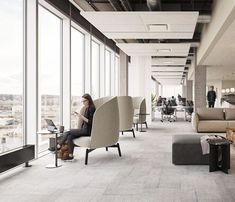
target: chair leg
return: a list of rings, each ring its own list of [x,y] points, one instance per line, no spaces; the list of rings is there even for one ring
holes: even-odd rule
[[[146,120],[145,123],[146,127],[148,130],[148,126]]]
[[[86,149],[85,163],[86,166],[88,163],[88,154],[94,150],[96,149]]]
[[[133,138],[135,138],[135,133],[133,128],[132,127]]]
[[[108,151],[108,147],[106,147],[106,151]]]
[[[138,123],[136,123],[136,131],[138,131]]]
[[[123,131],[121,131],[121,132],[123,136]]]
[[[87,148],[86,150],[85,163],[86,166],[88,162],[88,157],[89,151]]]
[[[121,152],[120,148],[119,143],[117,143],[118,151],[120,158],[121,156]]]

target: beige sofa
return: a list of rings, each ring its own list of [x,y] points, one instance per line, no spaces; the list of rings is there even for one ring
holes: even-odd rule
[[[226,132],[226,128],[228,127],[235,128],[235,109],[233,108],[225,108],[227,109],[219,108],[198,108],[196,113],[193,113],[192,118],[192,125],[194,130],[198,132]]]

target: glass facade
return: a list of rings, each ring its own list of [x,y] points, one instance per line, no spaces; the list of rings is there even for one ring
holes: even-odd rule
[[[100,78],[99,80],[100,73],[99,69],[100,65],[100,45],[94,41],[92,39],[92,43],[91,60],[91,94],[93,98],[94,99],[99,97],[99,90],[100,84],[99,85]]]
[[[39,118],[39,129],[46,128],[46,124],[45,119],[52,119],[55,124],[58,125],[60,124],[61,107],[60,98],[61,100],[60,93],[61,85],[60,81],[62,62],[62,53],[61,55],[62,39],[61,35],[62,33],[62,20],[58,17],[40,5],[38,14],[39,20],[38,37],[39,35],[38,50],[39,56],[38,65],[38,88],[39,100],[38,104]],[[39,152],[44,150],[48,148],[48,137],[45,135],[41,135],[39,138]]]
[[[23,105],[24,97],[23,89],[24,83],[23,79],[24,67],[24,48],[23,44],[24,40],[24,0],[12,0],[10,1],[0,1],[0,17],[1,21],[0,42],[0,70],[1,74],[0,79],[0,153],[9,151],[18,147],[22,146],[24,141],[23,130],[23,125],[24,115],[23,111],[24,107]]]
[[[71,127],[74,128],[77,126],[77,117],[73,115],[74,110],[75,111],[79,111],[79,109],[82,105],[81,100],[81,96],[83,95],[84,91],[84,54],[85,48],[84,50],[85,37],[82,33],[73,27],[71,29],[71,113],[72,111],[71,118]]]
[[[96,39],[80,27],[74,22],[69,23],[69,18],[53,7],[45,1],[41,0],[36,8],[36,2],[21,0],[12,0],[10,1],[0,1],[0,15],[1,21],[0,44],[0,68],[1,72],[0,87],[0,153],[14,149],[28,143],[36,145],[36,151],[40,153],[48,149],[50,135],[40,135],[36,132],[47,127],[45,119],[52,119],[56,125],[65,125],[66,129],[76,128],[77,118],[64,110],[79,111],[81,106],[81,97],[84,93],[91,92],[93,99],[105,96],[117,95],[118,63],[114,51],[107,49],[104,43]],[[70,71],[70,73],[64,74],[65,71]],[[68,123],[63,123],[66,119]],[[38,20],[38,26],[35,26]]]

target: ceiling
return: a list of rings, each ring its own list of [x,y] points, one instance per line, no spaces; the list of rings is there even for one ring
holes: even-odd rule
[[[194,54],[194,49],[199,46],[202,29],[204,24],[210,22],[213,0],[155,0],[156,6],[151,5],[151,0],[69,0],[82,11],[81,14],[92,24],[109,38],[114,40],[119,48],[129,56],[152,56],[152,76],[161,83],[168,84],[180,84],[186,76]]]

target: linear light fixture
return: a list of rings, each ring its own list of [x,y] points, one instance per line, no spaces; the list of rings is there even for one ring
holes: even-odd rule
[[[150,32],[161,32],[168,31],[168,24],[148,24],[148,28]]]

